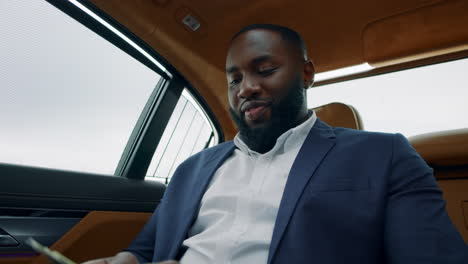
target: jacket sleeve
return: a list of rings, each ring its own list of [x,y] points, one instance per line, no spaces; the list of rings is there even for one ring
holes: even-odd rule
[[[158,213],[158,207],[156,209],[148,222],[147,222],[142,230],[137,236],[127,249],[123,250],[131,253],[137,257],[139,263],[147,263],[152,261],[154,252],[156,232],[156,221]]]
[[[445,203],[440,189],[437,184],[431,168],[425,162],[402,135],[398,134],[393,138],[393,149],[391,167],[389,171],[385,226],[385,247],[388,263],[447,263],[468,263],[468,247],[452,223],[445,209]]]

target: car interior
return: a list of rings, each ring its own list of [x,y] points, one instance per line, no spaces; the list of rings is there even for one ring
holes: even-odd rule
[[[331,85],[339,83],[345,85],[354,81],[468,58],[468,0],[359,0],[355,1],[317,0],[198,1],[178,0],[43,0],[43,5],[117,49],[150,72],[158,76],[144,97],[139,109],[129,101],[117,104],[119,108],[134,107],[137,114],[117,156],[114,167],[108,172],[78,169],[4,160],[3,156],[12,156],[6,147],[0,147],[0,176],[0,264],[7,263],[17,264],[48,263],[47,258],[33,251],[24,241],[30,237],[78,262],[113,255],[126,248],[155,210],[163,195],[171,175],[181,161],[200,150],[234,138],[237,130],[229,115],[225,69],[225,60],[231,37],[243,26],[259,23],[279,24],[292,28],[301,34],[308,45],[308,55],[314,63],[317,74],[315,84],[308,89],[326,89]],[[449,216],[464,240],[468,244],[468,126],[462,125],[455,129],[445,129],[407,136],[410,143],[434,171],[435,178],[442,190]],[[323,105],[311,107],[320,119],[333,126],[367,130],[366,116],[360,110],[362,106],[345,102],[331,101]],[[365,70],[339,75],[321,76],[364,65]],[[14,82],[2,85],[0,97],[8,97],[9,87],[16,90]],[[16,1],[5,1],[0,7],[5,12],[12,11]],[[446,107],[442,103],[423,110],[429,115]],[[413,102],[412,108],[417,109],[425,98],[422,92]],[[113,131],[99,136],[96,142],[113,139]],[[175,143],[186,142],[193,138],[189,151]],[[44,28],[52,32],[58,24],[44,22]],[[10,124],[0,117],[1,129],[5,131]],[[25,131],[14,130],[13,134],[28,133],[27,122],[23,122]],[[22,30],[9,26],[12,35],[19,34]],[[171,126],[179,127],[185,134],[168,130]],[[7,76],[11,67],[3,67],[1,75]],[[103,95],[104,100],[114,97],[111,91]],[[463,112],[454,112],[450,114],[467,118]],[[185,120],[182,113],[190,110],[190,116]],[[125,73],[113,73],[114,76],[127,77]],[[445,88],[439,87],[440,96],[444,96]],[[60,78],[62,72],[53,72],[55,78]],[[38,16],[39,12],[31,11],[28,16]],[[177,154],[172,154],[170,146],[177,148]],[[47,69],[47,60],[44,56],[42,64]],[[25,114],[34,118],[34,110]],[[67,154],[57,155],[72,160]],[[70,66],[61,66],[65,73]],[[57,37],[73,39],[72,35]],[[130,91],[138,89],[128,84]],[[94,158],[93,165],[102,162]],[[35,45],[33,40],[24,46]],[[107,110],[107,115],[117,115]],[[43,122],[44,127],[54,127]],[[96,154],[98,158],[108,154]],[[79,140],[69,136],[70,141]],[[23,77],[35,74],[24,73]]]

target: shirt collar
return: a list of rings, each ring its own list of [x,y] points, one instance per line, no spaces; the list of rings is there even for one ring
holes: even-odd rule
[[[269,151],[263,154],[257,152],[250,149],[240,137],[238,132],[233,141],[237,148],[243,153],[250,156],[267,155],[272,155],[279,154],[279,152],[285,152],[298,145],[302,145],[310,130],[316,122],[317,118],[315,111],[311,111],[312,115],[305,121],[298,125],[286,131],[278,137],[274,147]]]

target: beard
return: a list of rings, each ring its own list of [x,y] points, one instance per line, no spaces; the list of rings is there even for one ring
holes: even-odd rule
[[[275,104],[271,104],[271,118],[267,121],[261,127],[251,128],[245,120],[245,115],[242,116],[229,106],[229,112],[233,120],[236,124],[238,128],[240,136],[245,143],[250,149],[260,153],[265,153],[272,149],[276,143],[277,138],[281,136],[286,131],[296,126],[298,121],[298,116],[305,101],[304,87],[303,89],[301,78],[297,78],[289,86],[289,92],[282,100]]]

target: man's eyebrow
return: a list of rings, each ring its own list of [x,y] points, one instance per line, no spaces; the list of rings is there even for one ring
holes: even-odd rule
[[[226,70],[226,73],[230,74],[231,73],[238,71],[239,71],[239,67],[235,66],[230,66],[232,67],[228,67]]]
[[[260,63],[271,59],[273,57],[270,55],[262,55],[257,57],[252,60],[251,64],[255,65]]]
[[[263,62],[271,59],[273,57],[270,55],[261,55],[251,60],[250,64],[255,65],[259,64]],[[225,72],[229,74],[237,71],[239,71],[239,67],[235,66],[231,66],[233,67],[228,67]]]

